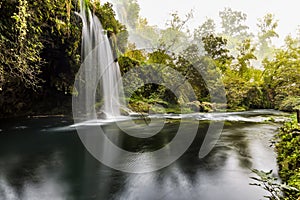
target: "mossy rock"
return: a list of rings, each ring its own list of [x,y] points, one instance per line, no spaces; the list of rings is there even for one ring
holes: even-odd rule
[[[201,103],[198,101],[192,101],[194,102],[189,102],[184,106],[195,112],[201,112]]]
[[[203,112],[211,112],[215,110],[215,108],[213,104],[209,102],[202,102],[201,105],[200,109],[202,113]]]
[[[137,101],[135,102],[131,102],[129,105],[129,107],[132,111],[137,112],[148,113],[151,106],[151,105],[145,102],[141,101]]]
[[[215,105],[209,102],[202,102],[202,103],[198,101],[191,101],[193,102],[189,102],[185,104],[185,107],[189,109],[194,112],[211,112],[215,110],[216,110],[215,106],[213,106]]]

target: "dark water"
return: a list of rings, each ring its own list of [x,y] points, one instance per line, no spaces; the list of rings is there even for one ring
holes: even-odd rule
[[[274,169],[276,174],[276,157],[273,147],[270,147],[270,141],[281,123],[268,123],[263,121],[271,116],[276,119],[280,119],[282,114],[274,111],[256,111],[250,112],[210,116],[212,120],[219,119],[226,120],[222,135],[214,149],[203,160],[197,156],[209,121],[196,120],[199,125],[198,133],[195,140],[183,156],[171,165],[156,172],[137,174],[125,173],[111,169],[101,164],[91,155],[85,149],[74,129],[66,127],[72,123],[71,119],[59,117],[1,120],[0,125],[0,200],[71,200],[88,199],[107,200],[111,199],[138,200],[154,200],[158,199],[175,200],[242,200],[252,200],[263,199],[264,191],[260,188],[249,185],[252,168],[267,170]],[[164,134],[159,134],[150,140],[140,141],[128,136],[124,136],[120,145],[125,149],[132,151],[141,152],[159,148],[163,145],[162,140],[167,141],[172,140],[178,124],[175,119],[172,123],[167,123],[164,128]],[[119,130],[111,123],[103,127],[119,134]],[[192,118],[187,117],[183,123],[195,123],[195,115]]]

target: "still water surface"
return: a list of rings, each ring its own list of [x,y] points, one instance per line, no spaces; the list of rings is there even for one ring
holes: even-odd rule
[[[286,114],[270,110],[256,110],[247,112],[220,114],[196,114],[178,117],[187,118],[181,123],[199,123],[199,129],[195,140],[186,152],[173,164],[156,172],[137,174],[126,173],[114,170],[101,164],[91,155],[86,150],[77,135],[71,119],[60,117],[34,118],[22,118],[0,121],[0,199],[7,200],[101,200],[115,199],[120,200],[234,200],[261,200],[266,193],[260,188],[249,185],[252,176],[251,169],[272,170],[277,171],[276,158],[273,147],[270,147],[271,141],[280,123],[264,122],[270,117],[280,121]],[[141,152],[160,148],[162,140],[169,141],[173,138],[179,123],[176,119],[169,119],[162,132],[148,140],[142,141],[129,136],[123,136],[120,146],[130,151]],[[206,131],[209,123],[214,120],[225,120],[225,125],[221,136],[213,150],[205,158],[201,159],[197,156],[203,140],[203,135]],[[112,122],[101,126],[111,132],[118,134],[123,134]],[[174,115],[169,118],[179,118]]]

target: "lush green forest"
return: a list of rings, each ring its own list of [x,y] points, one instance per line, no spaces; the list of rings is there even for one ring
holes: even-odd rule
[[[271,42],[279,36],[276,30],[279,22],[274,15],[267,13],[257,21],[258,33],[250,32],[246,22],[247,14],[224,7],[219,13],[221,24],[216,24],[213,19],[208,18],[194,30],[190,30],[187,26],[187,22],[194,16],[192,11],[182,18],[176,12],[171,14],[164,29],[149,25],[146,19],[140,16],[140,9],[136,0],[120,0],[117,5],[123,8],[128,15],[123,16],[127,24],[123,24],[116,19],[115,9],[111,3],[100,4],[98,1],[86,0],[90,8],[99,18],[105,30],[109,33],[113,47],[117,54],[122,76],[135,67],[146,73],[150,66],[163,74],[163,79],[171,79],[176,83],[177,79],[163,71],[164,65],[174,70],[190,83],[195,93],[195,98],[189,99],[182,90],[182,95],[176,96],[165,86],[156,84],[147,84],[140,88],[128,99],[129,103],[128,107],[137,112],[162,112],[161,107],[168,112],[178,112],[179,105],[184,107],[184,112],[192,112],[196,111],[207,112],[215,110],[231,110],[235,111],[262,108],[269,108],[290,111],[300,109],[300,31],[293,37],[289,35],[279,37],[285,37],[285,45],[278,47]],[[0,2],[1,17],[0,24],[0,118],[33,115],[64,114],[71,114],[72,95],[75,76],[80,67],[81,59],[81,32],[82,24],[80,16],[76,13],[80,10],[78,0],[37,1],[33,0],[8,0]],[[277,149],[279,154],[278,159],[282,180],[294,187],[299,188],[299,128],[295,120],[286,124],[281,128]],[[217,104],[211,103],[212,95],[216,97],[223,92],[224,87],[226,92],[227,104]],[[158,75],[151,72],[147,78],[137,73],[135,75],[137,84],[141,81]],[[291,200],[300,193],[290,192]]]
[[[219,92],[219,85],[224,84],[227,98],[227,108],[233,110],[242,110],[254,108],[272,108],[291,111],[300,105],[300,68],[299,64],[300,52],[300,32],[296,37],[286,36],[285,45],[279,48],[272,45],[272,39],[278,36],[276,29],[278,22],[273,14],[267,14],[257,21],[258,33],[249,33],[249,27],[245,24],[247,14],[227,8],[219,12],[221,32],[216,31],[217,24],[209,18],[194,30],[188,30],[186,24],[193,16],[192,11],[182,20],[176,12],[172,14],[166,24],[166,28],[162,30],[148,24],[147,20],[139,15],[139,6],[135,0],[129,1],[119,1],[119,6],[123,6],[131,15],[127,15],[127,27],[116,20],[114,8],[110,3],[101,4],[94,1],[88,2],[91,8],[101,20],[103,27],[113,35],[114,46],[117,50],[122,75],[134,67],[165,65],[174,69],[184,76],[193,87],[196,97],[194,101],[186,103],[183,98],[176,98],[168,89],[158,85],[149,84],[136,91],[130,100],[130,107],[136,111],[160,110],[150,105],[159,104],[171,110],[183,102],[187,112],[195,110],[206,111],[214,109],[224,109],[224,106],[210,105],[210,95],[203,77],[195,68],[203,68],[207,80],[212,82],[213,91]],[[79,9],[78,2],[69,0],[53,1],[42,1],[21,0],[1,2],[0,7],[2,13],[0,26],[1,32],[0,49],[1,53],[0,78],[0,101],[1,117],[19,115],[53,114],[70,113],[72,89],[75,76],[80,66],[81,24],[81,19],[76,13]],[[152,50],[148,51],[140,48],[128,38],[128,32],[132,33],[138,39],[152,46]]]
[[[0,96],[1,117],[16,115],[55,114],[69,114],[71,111],[71,97],[75,76],[80,66],[81,25],[81,18],[74,13],[79,10],[79,5],[78,1],[31,1],[24,0],[20,1],[6,1],[0,3],[1,14],[1,23],[0,27],[1,31],[0,54],[1,58],[0,71]],[[100,18],[105,29],[113,31],[116,34],[122,32],[126,33],[126,28],[117,21],[111,4],[90,3],[90,5]],[[119,48],[122,49],[124,45],[119,42]]]

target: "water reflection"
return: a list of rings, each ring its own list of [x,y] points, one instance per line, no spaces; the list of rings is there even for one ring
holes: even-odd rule
[[[9,157],[12,156],[12,159],[6,159],[12,161],[5,164],[1,162],[0,167],[0,199],[5,199],[9,200],[11,199],[16,200],[31,199],[29,200],[42,199],[48,200],[59,199],[66,199],[68,191],[68,187],[64,182],[59,179],[62,174],[60,168],[61,163],[58,163],[62,160],[60,156],[56,152],[46,158],[39,157],[37,156],[21,158],[22,157],[13,157],[14,155],[8,155]]]
[[[25,119],[18,122],[6,122],[1,124],[0,128],[3,130],[0,135],[0,199],[9,200],[24,200],[47,199],[56,200],[65,199],[76,200],[93,199],[97,200],[108,199],[118,199],[130,200],[134,199],[151,200],[159,199],[174,200],[197,200],[201,199],[208,200],[220,199],[225,200],[247,200],[260,199],[265,193],[260,188],[249,186],[251,172],[250,168],[256,168],[264,170],[276,169],[276,158],[269,142],[277,128],[277,124],[244,122],[233,121],[225,126],[220,139],[213,150],[204,158],[200,159],[198,153],[203,141],[209,122],[201,120],[196,138],[186,153],[182,155],[180,159],[168,167],[152,173],[138,174],[123,173],[109,168],[101,164],[86,151],[74,130],[58,131],[57,127],[63,127],[73,122],[64,118],[47,118],[45,119]],[[171,122],[163,132],[145,140],[137,139],[125,134],[121,139],[114,142],[121,147],[135,152],[152,151],[165,145],[173,138],[178,126]],[[142,166],[146,163],[156,163],[158,158],[154,157],[148,157],[140,160]],[[120,133],[115,126],[108,124],[104,126],[110,134]],[[22,126],[26,129],[16,128]]]

